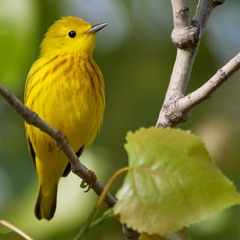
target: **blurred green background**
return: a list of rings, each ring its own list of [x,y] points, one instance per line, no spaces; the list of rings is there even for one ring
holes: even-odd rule
[[[93,24],[107,21],[109,25],[98,35],[94,58],[102,70],[106,86],[106,111],[102,129],[93,146],[84,153],[81,159],[86,166],[95,171],[100,181],[105,182],[118,169],[127,165],[127,157],[123,146],[127,131],[134,131],[143,126],[148,127],[156,123],[158,115],[170,77],[176,50],[170,39],[172,28],[172,15],[170,1],[146,0],[117,1],[105,0],[68,0],[0,0],[0,82],[22,100],[26,76],[32,64],[38,56],[39,45],[48,27],[61,16],[71,15],[78,16]],[[96,202],[97,198],[91,191],[86,195],[79,187],[80,180],[71,173],[67,179],[62,179],[59,186],[57,211],[52,221],[36,221],[33,211],[38,189],[36,173],[28,153],[22,119],[1,99],[0,104],[0,219],[6,219],[23,230],[35,239],[45,240],[56,239],[71,239],[85,220]],[[212,98],[194,109],[188,122],[180,127],[190,129],[204,140],[211,154],[224,173],[240,188],[240,145],[240,109],[239,104],[240,74],[238,73],[219,89]],[[196,59],[188,92],[200,86],[207,80],[228,60],[239,52],[240,46],[239,14],[240,2],[232,0],[216,9],[210,20]],[[192,227],[191,232],[193,239],[204,240],[240,239],[240,207],[236,206],[212,217]],[[86,239],[115,240],[124,238],[121,231],[121,226],[117,220],[111,220],[86,235]],[[110,189],[114,195],[121,184],[122,178]],[[193,16],[197,0],[190,2],[191,13]],[[9,231],[0,226],[0,232]]]

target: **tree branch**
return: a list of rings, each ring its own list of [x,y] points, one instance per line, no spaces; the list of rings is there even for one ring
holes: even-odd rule
[[[172,73],[170,81],[164,101],[163,105],[160,111],[158,119],[155,127],[175,127],[179,123],[187,120],[189,116],[187,112],[178,112],[179,108],[176,105],[179,99],[183,98],[185,94],[186,88],[191,75],[193,65],[198,48],[200,42],[208,20],[211,14],[213,9],[217,6],[223,3],[226,0],[199,0],[197,8],[193,20],[191,20],[188,14],[189,8],[186,0],[171,0],[173,12],[173,18],[174,28],[172,32],[172,42],[176,45],[177,49],[177,54]]]
[[[213,92],[214,92],[226,81],[236,72],[240,69],[240,51],[239,53],[220,69],[218,70],[214,76],[198,89],[184,97],[180,99],[179,99],[177,104],[179,109],[176,111],[181,112],[185,112],[185,113],[189,111],[194,107],[202,102],[206,99],[210,97]]]
[[[188,16],[189,9],[187,5],[187,1],[185,0],[178,0],[180,1],[171,0],[172,4],[173,14],[173,21],[175,30],[180,30],[180,32],[182,28],[187,28],[191,26],[191,21],[189,15]]]
[[[191,20],[188,14],[189,12],[189,8],[186,1],[183,0],[179,1],[172,0],[173,18],[174,28],[171,37],[173,42],[177,48],[177,53],[176,58],[171,77],[164,101],[163,106],[161,109],[157,122],[156,127],[175,126],[166,115],[167,110],[168,112],[168,107],[171,102],[184,96],[185,91],[190,77],[193,64],[197,50],[199,40],[200,32],[199,25]]]
[[[198,22],[201,28],[202,29],[201,34],[203,33],[206,27],[207,22],[214,8],[224,3],[227,0],[199,0],[198,5],[196,10],[195,15],[193,18],[193,20]]]

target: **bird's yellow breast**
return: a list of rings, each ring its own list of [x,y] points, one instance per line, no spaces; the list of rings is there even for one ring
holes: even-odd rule
[[[94,139],[102,123],[105,102],[104,93],[104,84],[102,75],[98,67],[92,58],[88,59],[80,58],[73,58],[67,54],[54,54],[41,58],[35,62],[29,74],[25,92],[25,103],[29,108],[35,112],[48,123],[56,129],[61,130],[66,137],[73,150],[77,151],[83,146],[88,146]],[[47,149],[49,152],[54,145],[52,139],[32,126],[27,126],[27,132],[37,156],[39,151]]]

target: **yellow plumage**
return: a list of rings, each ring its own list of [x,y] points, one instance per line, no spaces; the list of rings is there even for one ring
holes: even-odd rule
[[[91,144],[100,128],[102,122],[105,103],[104,90],[104,83],[102,74],[92,57],[92,52],[95,45],[95,36],[97,31],[107,25],[105,23],[93,26],[79,18],[73,17],[63,17],[52,25],[46,34],[44,39],[41,44],[41,49],[39,58],[33,65],[28,75],[25,90],[25,105],[35,112],[48,123],[56,129],[61,130],[66,137],[70,145],[79,157],[84,148]],[[70,170],[69,162],[64,153],[60,151],[54,140],[34,126],[25,125],[28,143],[30,152],[35,163],[38,176],[39,186],[39,193],[35,209],[35,214],[38,219],[44,218],[49,220],[53,217],[56,206],[56,198],[58,182],[61,176],[66,176]]]

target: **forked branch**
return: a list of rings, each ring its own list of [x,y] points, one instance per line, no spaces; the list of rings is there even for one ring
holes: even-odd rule
[[[188,111],[199,103],[197,101],[202,102],[209,94],[205,92],[207,87],[211,94],[216,89],[234,72],[238,70],[236,58],[233,61],[236,68],[230,75],[224,72],[227,78],[223,81],[217,81],[213,84],[218,84],[210,91],[210,86],[213,81],[213,79],[197,90],[193,93],[185,97],[185,93],[191,74],[193,65],[201,39],[206,27],[207,22],[214,8],[219,5],[223,4],[226,0],[199,0],[197,8],[193,19],[190,19],[189,14],[189,8],[187,4],[187,0],[171,0],[173,12],[173,20],[174,28],[172,32],[172,40],[177,49],[177,53],[170,81],[162,108],[161,108],[157,122],[156,127],[174,127],[178,124],[188,119],[189,113]],[[196,95],[203,97],[198,101]],[[180,105],[185,105],[185,108],[180,108]],[[216,75],[212,78],[216,79]],[[190,100],[186,101],[186,99],[192,99]]]
[[[236,72],[240,69],[240,51],[236,56],[229,61],[229,62],[216,72],[216,74],[203,85],[199,88],[193,92],[178,100],[178,112],[182,112],[184,113],[188,112],[194,107],[210,97],[213,92],[214,92],[226,81]]]

